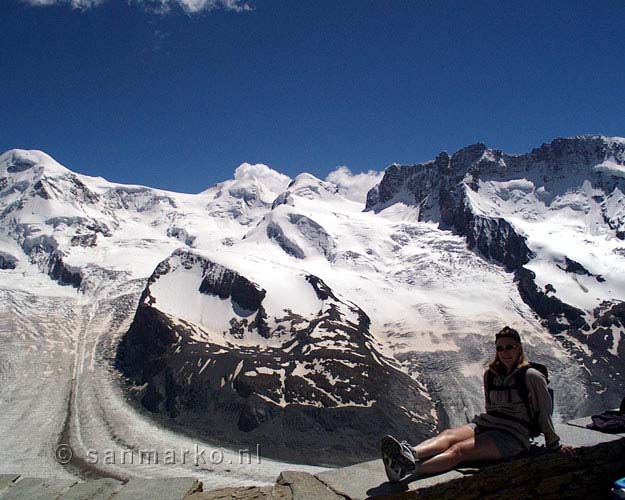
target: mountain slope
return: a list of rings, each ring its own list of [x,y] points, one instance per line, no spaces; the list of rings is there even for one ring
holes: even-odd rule
[[[127,391],[155,420],[141,423],[142,440],[163,432],[159,425],[227,446],[260,442],[270,456],[302,463],[348,463],[377,455],[378,436],[389,431],[417,440],[445,426],[464,423],[483,407],[482,372],[492,352],[493,334],[507,323],[521,331],[530,358],[548,364],[556,391],[556,418],[585,414],[617,404],[623,391],[625,268],[623,173],[625,139],[584,137],[556,140],[525,155],[511,155],[477,144],[421,165],[388,167],[379,185],[369,192],[366,203],[343,186],[302,173],[293,180],[263,165],[240,165],[233,178],[194,195],[117,184],[71,172],[41,152],[16,150],[0,155],[0,286],[10,296],[65,297],[68,311],[90,311],[110,302],[112,336],[104,326],[92,332],[86,319],[76,339],[46,326],[46,340],[83,366],[84,345],[95,351],[102,345],[115,358],[91,356],[87,369],[103,375],[98,391],[116,395],[115,366],[127,377]],[[112,418],[108,409],[91,400],[71,418]],[[94,376],[80,379],[68,397],[76,406],[89,392]],[[15,354],[0,354],[0,366],[15,366]],[[107,297],[125,288],[134,290],[116,301]],[[118,404],[118,414],[134,415],[135,409]],[[107,442],[92,430],[83,434],[98,443]],[[16,352],[8,331],[3,341]],[[84,437],[75,441],[88,450]]]

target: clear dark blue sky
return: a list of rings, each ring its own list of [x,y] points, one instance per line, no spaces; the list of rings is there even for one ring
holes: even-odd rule
[[[559,136],[593,133],[625,136],[625,1],[486,1],[250,0],[254,10],[242,13],[220,8],[192,15],[177,9],[159,16],[125,0],[109,0],[96,7],[80,11],[65,5],[33,7],[20,0],[2,0],[0,8],[0,151],[18,147],[44,150],[75,171],[119,181],[194,193],[229,177],[241,162],[261,162],[291,176],[305,170],[322,177],[339,165],[347,165],[353,172],[386,167],[390,162],[413,163],[433,158],[442,149],[450,151],[478,141],[509,152],[523,152]]]

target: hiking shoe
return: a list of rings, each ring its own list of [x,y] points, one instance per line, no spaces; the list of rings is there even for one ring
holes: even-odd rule
[[[405,475],[403,468],[398,462],[387,456],[385,456],[382,458],[384,465],[386,474],[389,482],[394,483],[400,482]]]
[[[382,457],[387,457],[399,463],[404,470],[404,472],[412,472],[416,467],[417,461],[415,452],[409,444],[405,441],[400,442],[390,435],[386,435],[381,442]]]

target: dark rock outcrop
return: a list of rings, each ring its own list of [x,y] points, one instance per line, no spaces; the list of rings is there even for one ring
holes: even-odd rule
[[[4,270],[15,269],[16,265],[18,261],[14,256],[4,252],[0,252],[0,270]]]
[[[290,223],[296,226],[301,235],[316,249],[328,259],[334,252],[335,244],[332,238],[322,226],[313,220],[301,214],[289,213],[288,218]]]
[[[49,262],[48,273],[50,277],[61,285],[68,285],[79,289],[82,282],[82,277],[79,269],[73,268],[67,265],[63,260],[62,254],[59,252],[55,252],[50,257]]]
[[[247,311],[257,311],[261,306],[262,301],[266,295],[266,291],[260,288],[236,272],[214,264],[209,266],[205,270],[205,276],[201,283],[199,290],[200,293],[216,295],[223,299],[230,298],[243,309]]]
[[[286,236],[281,226],[272,221],[268,223],[266,230],[268,238],[275,241],[287,254],[299,259],[305,258],[305,254],[299,245]]]
[[[431,405],[416,382],[400,370],[395,361],[379,353],[369,332],[370,319],[356,305],[344,302],[318,277],[306,276],[321,303],[319,314],[305,317],[286,309],[283,317],[268,317],[264,310],[265,290],[239,274],[186,251],[178,250],[172,257],[160,264],[148,283],[130,328],[119,345],[116,366],[139,388],[140,402],[168,425],[232,446],[260,442],[264,455],[301,463],[346,464],[377,456],[379,436],[389,432],[408,436],[416,442],[432,434]],[[152,298],[151,286],[162,276],[176,272],[177,265],[201,267],[203,275],[200,293],[238,302],[263,314],[263,328],[246,318],[232,318],[236,325],[218,342],[198,342],[202,328],[158,311],[159,298]],[[237,342],[254,332],[272,341],[265,346]],[[416,409],[422,416],[404,409]]]
[[[515,277],[521,298],[542,318],[546,321],[546,325],[549,331],[553,334],[558,334],[571,329],[581,329],[586,326],[585,313],[581,310],[567,304],[563,302],[554,296],[549,296],[538,287],[535,282],[535,273],[523,267],[519,267],[515,272]]]

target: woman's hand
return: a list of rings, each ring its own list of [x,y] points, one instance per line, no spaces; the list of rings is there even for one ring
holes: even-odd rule
[[[567,445],[562,445],[559,450],[560,454],[566,457],[572,458],[576,456],[576,452],[573,446]]]

